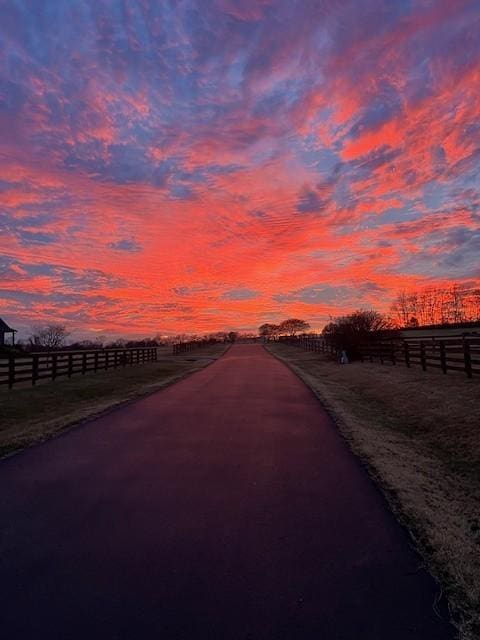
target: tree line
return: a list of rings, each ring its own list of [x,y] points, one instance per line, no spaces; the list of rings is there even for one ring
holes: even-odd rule
[[[428,287],[418,290],[400,292],[391,306],[389,315],[393,323],[399,327],[411,327],[433,325],[446,325],[480,320],[480,289],[463,287],[457,284],[446,287]]]
[[[87,339],[72,341],[67,340],[71,334],[66,324],[52,323],[42,326],[35,327],[27,340],[19,340],[13,349],[15,351],[33,352],[38,351],[51,351],[63,349],[68,350],[94,350],[107,348],[131,348],[167,346],[178,343],[205,340],[214,340],[220,342],[234,342],[243,335],[236,331],[221,331],[204,334],[191,334],[185,333],[168,336],[162,336],[158,334],[152,338],[135,339],[119,338],[110,341],[104,336],[100,336],[94,339]],[[5,346],[5,351],[11,351],[12,347]]]
[[[291,318],[283,321],[278,324],[268,323],[262,324],[258,329],[259,335],[264,338],[271,339],[284,335],[293,336],[297,335],[299,333],[305,333],[310,328],[310,324],[303,320],[295,318]]]

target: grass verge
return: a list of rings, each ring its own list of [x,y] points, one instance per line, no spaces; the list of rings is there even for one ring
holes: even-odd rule
[[[33,387],[14,388],[10,391],[3,389],[0,393],[0,458],[33,444],[44,441],[67,427],[99,414],[113,407],[155,392],[204,367],[224,353],[226,349],[223,343],[178,356],[160,352],[158,362],[149,363],[95,373],[74,376],[70,379],[60,379],[54,383],[49,382]]]
[[[323,356],[282,344],[269,344],[268,349],[292,368],[315,392],[334,418],[342,434],[384,492],[396,516],[409,530],[431,573],[437,578],[448,600],[453,619],[463,640],[478,640],[480,634],[480,383],[478,379],[469,380],[461,375],[424,372],[419,368],[363,363],[341,366]]]

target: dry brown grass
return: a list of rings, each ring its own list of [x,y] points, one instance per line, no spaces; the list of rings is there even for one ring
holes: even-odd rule
[[[26,446],[46,440],[67,427],[99,414],[114,406],[124,403],[154,392],[205,366],[221,355],[225,350],[225,345],[219,344],[179,356],[171,356],[171,350],[159,353],[159,361],[113,370],[74,376],[70,379],[59,379],[55,383],[47,382],[35,387],[26,386],[9,390],[3,389],[0,393],[0,458]]]
[[[480,639],[480,379],[469,380],[461,374],[429,372],[397,366],[363,363],[353,363],[345,367],[328,360],[323,356],[285,345],[268,345],[271,352],[287,362],[319,396],[336,421],[342,433],[385,493],[398,519],[408,527],[431,572],[440,582],[448,599],[453,617],[463,640]]]

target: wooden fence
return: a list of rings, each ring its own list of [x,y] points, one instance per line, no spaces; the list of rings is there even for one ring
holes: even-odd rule
[[[362,363],[368,359],[372,362],[379,360],[382,364],[388,362],[394,365],[401,363],[408,367],[421,366],[424,371],[428,368],[438,368],[445,374],[450,370],[463,372],[470,378],[474,375],[480,375],[480,336],[450,337],[446,335],[422,339],[414,338],[407,339],[373,340],[362,345],[360,350]],[[340,353],[333,345],[320,337],[312,336],[302,336],[300,337],[281,337],[280,342],[302,348],[307,351],[329,354],[338,358]]]
[[[15,384],[28,382],[35,386],[37,381],[44,379],[54,380],[61,376],[71,376],[77,374],[86,374],[87,372],[105,370],[153,361],[157,361],[157,347],[142,347],[140,348],[64,351],[31,353],[27,355],[10,354],[4,357],[0,355],[0,385],[7,385],[10,389]]]
[[[218,341],[214,339],[206,339],[202,340],[195,340],[186,342],[182,342],[173,344],[173,355],[177,355],[185,353],[199,349],[217,343]]]
[[[315,336],[303,336],[293,337],[295,336],[285,337],[282,336],[279,340],[282,344],[287,344],[302,348],[307,351],[328,354],[337,357],[338,351],[333,344],[329,343],[323,338]]]
[[[480,337],[470,336],[462,337],[434,337],[427,339],[379,340],[366,343],[361,348],[361,361],[368,359],[372,362],[379,359],[381,363],[388,362],[394,365],[398,363],[404,364],[408,367],[415,366],[421,366],[424,371],[428,368],[438,368],[445,374],[450,370],[463,372],[470,378],[474,375],[480,375]]]

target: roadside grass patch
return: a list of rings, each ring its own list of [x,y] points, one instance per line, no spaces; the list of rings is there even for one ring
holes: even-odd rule
[[[317,353],[306,352],[291,346],[274,343],[267,346],[272,353],[289,364],[316,393],[335,419],[342,434],[384,492],[396,516],[409,530],[430,571],[437,579],[447,597],[452,615],[463,640],[474,640],[480,638],[480,379],[468,379],[460,373],[423,372],[420,368],[354,362],[348,365],[340,365]]]

